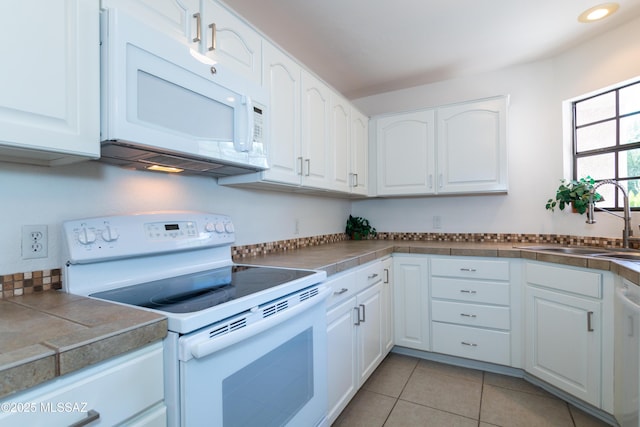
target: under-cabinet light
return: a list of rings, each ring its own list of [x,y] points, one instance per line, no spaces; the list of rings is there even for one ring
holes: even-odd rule
[[[184,171],[183,169],[158,165],[153,165],[148,167],[147,166],[147,170],[164,172],[173,173],[179,173]]]

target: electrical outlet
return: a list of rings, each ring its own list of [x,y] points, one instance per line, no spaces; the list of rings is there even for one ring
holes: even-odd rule
[[[46,258],[48,255],[48,232],[47,225],[26,225],[22,227],[22,258],[25,259]]]
[[[295,220],[294,227],[294,234],[299,234],[300,230],[300,223],[299,219],[296,218]]]
[[[433,216],[433,228],[436,229],[441,229],[442,225],[441,224],[441,217],[439,216]]]

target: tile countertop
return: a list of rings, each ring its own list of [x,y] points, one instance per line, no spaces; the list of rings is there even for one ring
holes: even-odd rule
[[[167,321],[164,316],[151,312],[56,291],[18,296],[0,300],[0,387],[0,400],[22,390],[35,386],[44,382],[141,347],[164,338],[167,333]]]
[[[135,349],[164,338],[167,333],[167,321],[164,316],[148,311],[54,291],[12,297],[0,301],[0,400],[17,392]],[[640,263],[601,259],[585,256],[546,253],[519,248],[527,244],[491,243],[371,240],[367,241],[348,241],[309,247],[273,254],[233,260],[241,264],[261,265],[325,270],[329,276],[394,253],[400,253],[519,258],[611,271],[640,286]]]
[[[323,245],[306,247],[289,251],[247,258],[234,259],[236,263],[245,264],[325,270],[329,276],[383,257],[395,253],[429,254],[438,255],[469,256],[517,258],[542,261],[579,267],[611,271],[640,286],[640,263],[618,260],[598,258],[581,255],[552,253],[523,249],[527,246],[541,246],[541,243],[495,243],[461,242],[410,241],[390,240],[366,240],[364,241],[346,241]],[[549,244],[543,246],[555,246]]]

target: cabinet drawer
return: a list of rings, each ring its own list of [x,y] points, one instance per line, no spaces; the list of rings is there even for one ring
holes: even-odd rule
[[[446,299],[482,303],[487,303],[501,305],[510,305],[510,288],[508,283],[493,282],[455,278],[434,277],[432,280],[431,297],[435,298]]]
[[[435,352],[504,365],[510,365],[510,334],[507,332],[488,330],[478,328],[432,322],[432,331],[433,335],[432,340],[433,345],[431,349]]]
[[[369,265],[364,267],[358,272],[360,280],[360,282],[366,283],[366,287],[367,287],[383,280],[384,276],[384,266],[382,262],[377,261]]]
[[[445,301],[441,301],[433,300],[431,305],[432,311],[432,320],[465,325],[510,330],[510,309],[507,307],[492,306]]]
[[[145,348],[90,367],[72,374],[60,377],[35,388],[8,398],[6,402],[30,402],[35,410],[30,412],[0,413],[0,426],[28,425],[33,426],[67,426],[73,423],[85,420],[88,416],[88,410],[94,410],[100,414],[99,425],[116,425],[154,406],[164,415],[163,402],[164,385],[163,380],[163,353],[162,342]],[[71,409],[59,408],[60,403],[74,405]],[[166,425],[166,418],[161,422]]]
[[[431,261],[431,272],[432,276],[456,277],[481,279],[502,280],[509,280],[509,261],[468,258],[433,258]]]
[[[324,284],[331,288],[332,292],[327,300],[326,307],[332,307],[341,302],[354,296],[363,287],[359,285],[356,272],[347,272],[329,278]]]
[[[565,267],[558,267],[534,263],[527,263],[525,277],[527,283],[570,293],[596,298],[602,298],[602,274],[597,272],[592,271],[576,270]]]

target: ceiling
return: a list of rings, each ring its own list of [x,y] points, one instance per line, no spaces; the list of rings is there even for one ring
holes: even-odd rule
[[[349,99],[475,74],[550,57],[564,50],[618,26],[640,15],[640,0],[616,0],[621,6],[616,13],[603,21],[586,24],[578,22],[577,17],[585,9],[600,4],[599,0],[224,0],[228,5]]]

